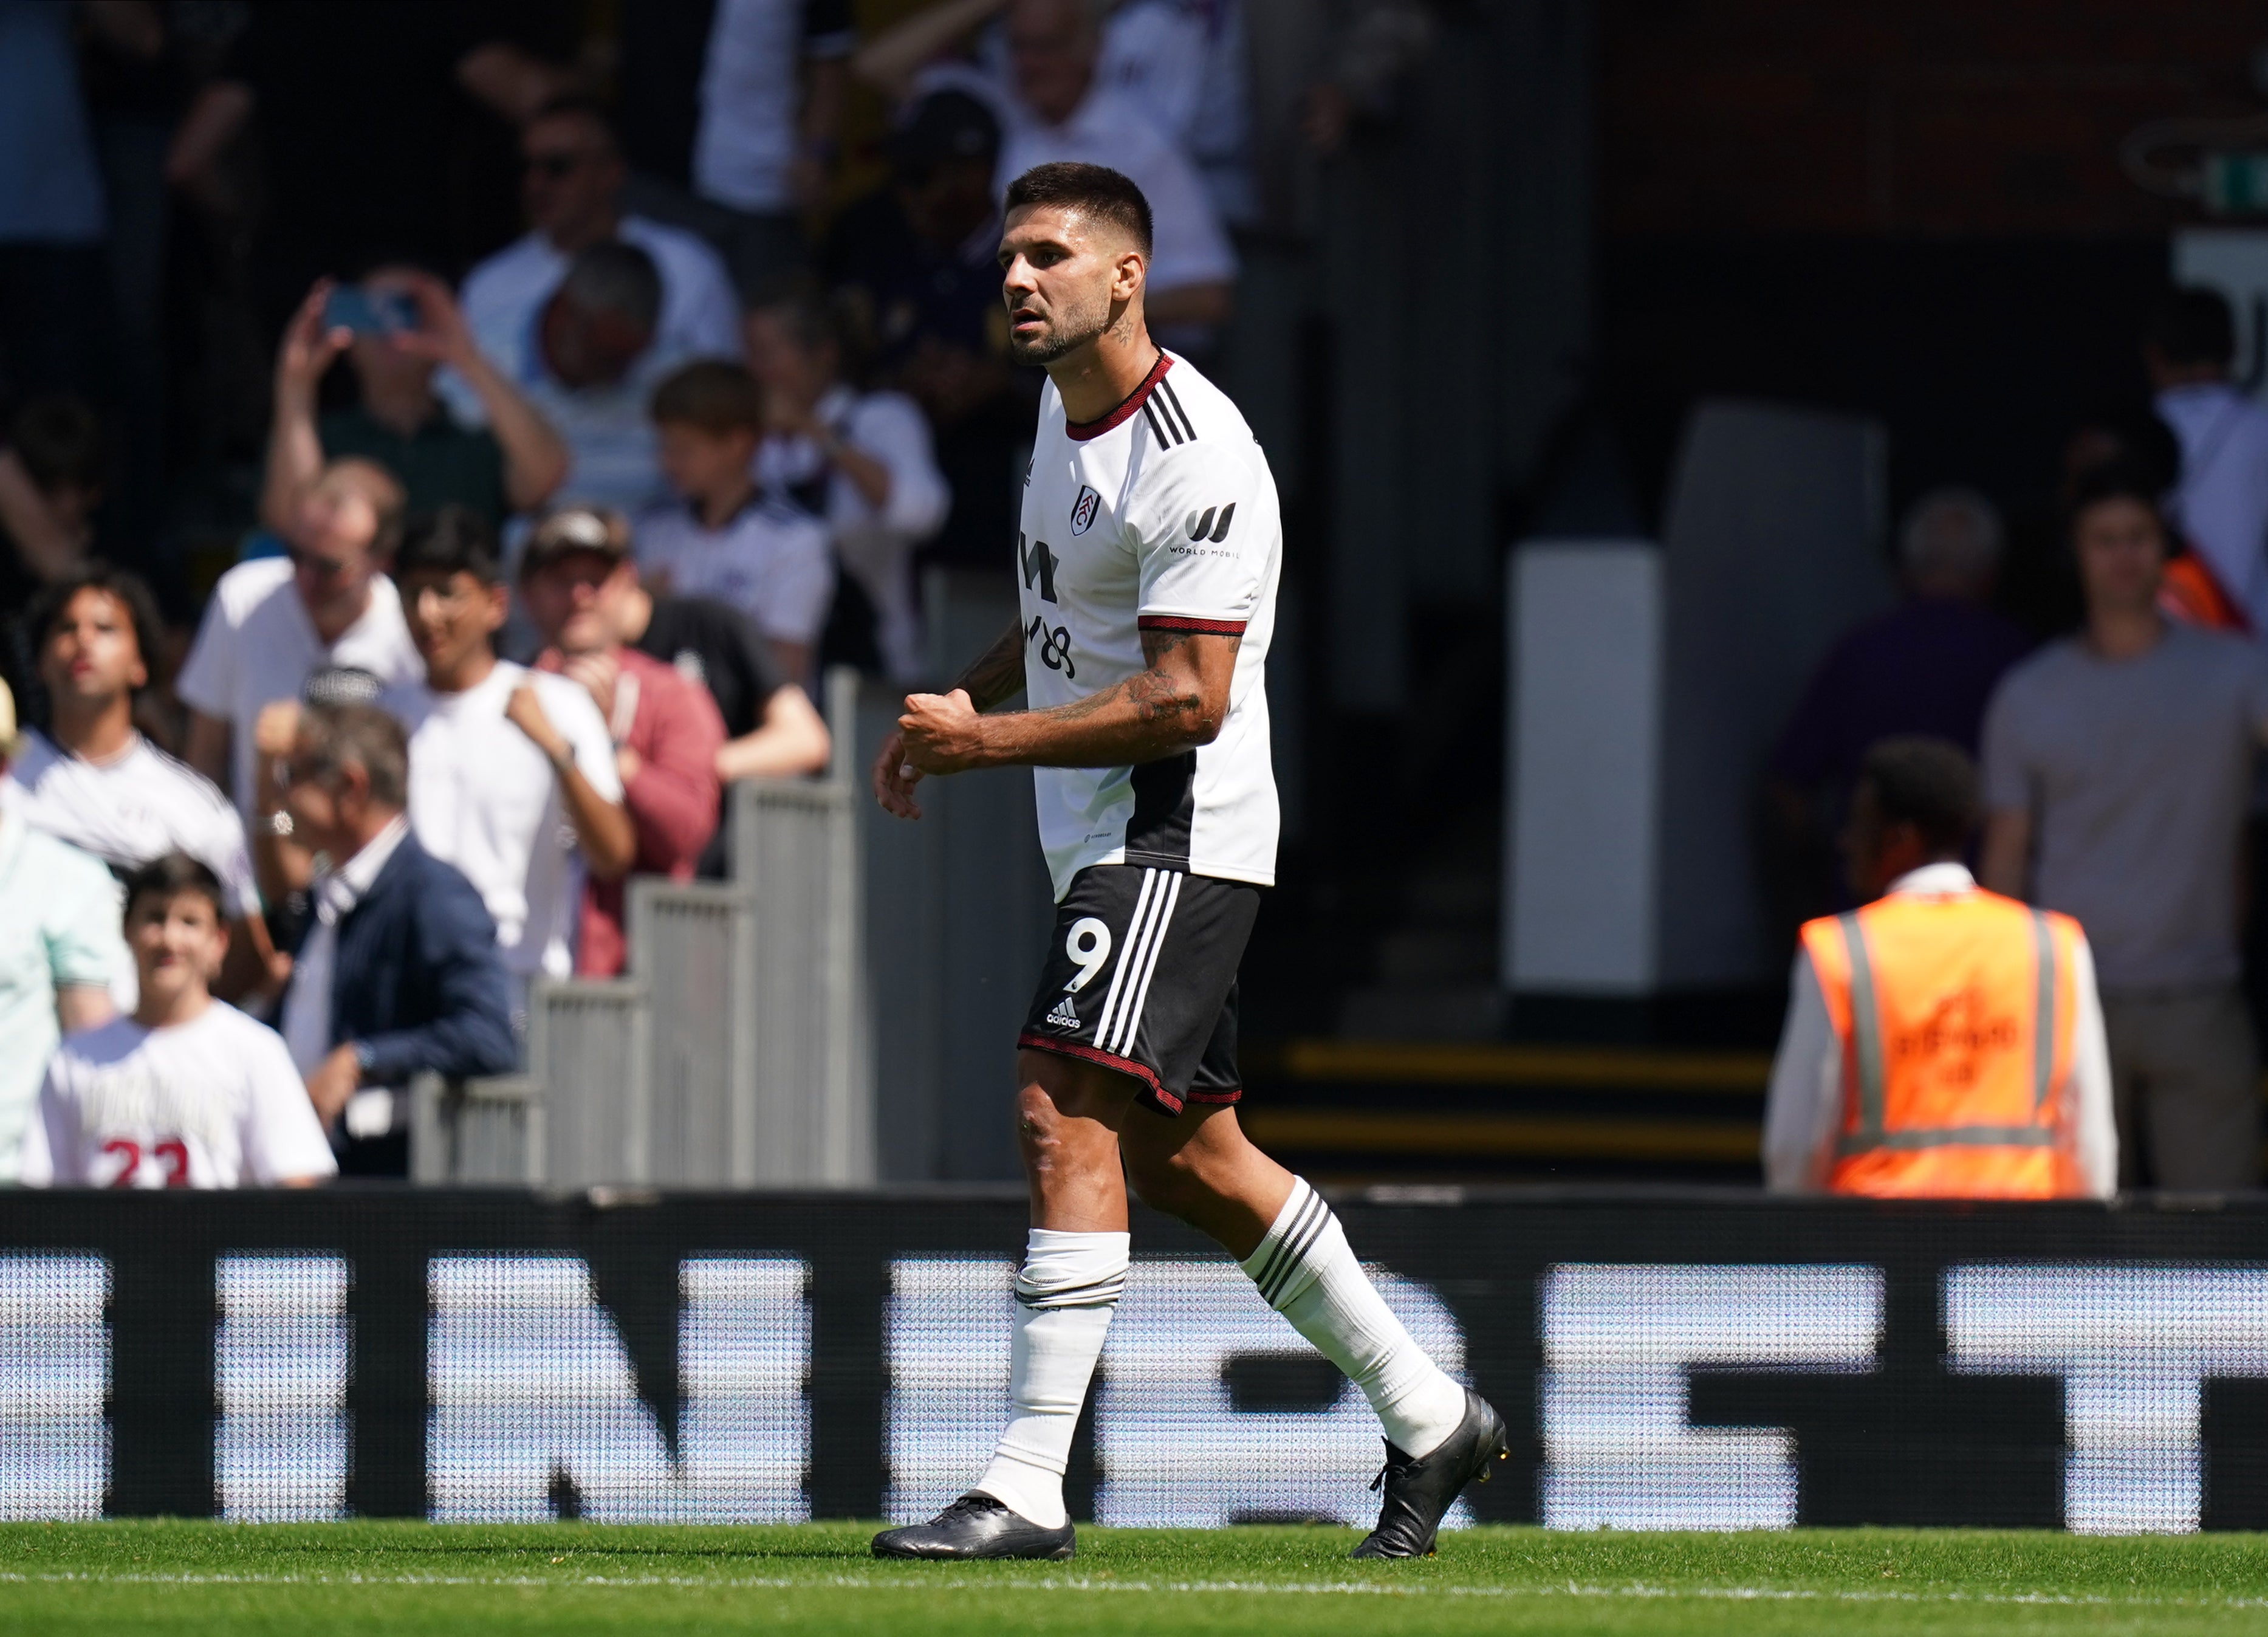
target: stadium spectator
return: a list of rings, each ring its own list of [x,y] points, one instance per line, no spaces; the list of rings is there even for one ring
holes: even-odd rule
[[[574,448],[578,461],[569,494],[633,505],[646,497],[616,495],[610,475],[593,470],[575,429],[541,388],[545,383],[571,391],[619,381],[634,357],[642,369],[632,393],[634,415],[659,377],[693,358],[738,356],[738,305],[718,254],[696,234],[621,210],[620,195],[627,173],[608,118],[594,102],[571,96],[549,103],[527,122],[521,133],[525,208],[531,232],[474,269],[462,287],[464,313],[480,350],[506,380],[523,384]],[[563,357],[556,329],[565,321],[556,300],[584,253],[613,243],[633,247],[646,257],[650,272],[635,302],[592,281],[588,266],[576,305],[592,314],[630,315],[630,307],[643,310],[642,337],[611,369],[593,372],[582,358]],[[441,387],[465,423],[478,424],[480,406],[463,380],[445,374]]]
[[[21,1142],[48,1061],[62,1036],[96,1027],[114,1015],[108,986],[123,964],[115,885],[99,859],[38,830],[15,812],[9,789],[0,784],[0,1182],[14,1179]],[[0,683],[0,774],[12,762],[18,743],[13,696]]]
[[[799,682],[809,677],[836,579],[824,526],[789,502],[763,496],[753,471],[765,423],[764,395],[751,374],[740,365],[703,360],[687,366],[663,381],[652,400],[661,462],[681,501],[640,513],[636,525],[636,553],[643,573],[676,594],[715,598],[741,611],[769,641],[779,672]]]
[[[1225,222],[1245,223],[1256,214],[1249,153],[1250,99],[1242,0],[1123,0],[1121,4],[1090,8],[1101,16],[1094,81],[1123,95],[1195,166],[1217,215]],[[900,29],[881,36],[859,59],[859,71],[883,85],[916,75],[931,59],[976,28],[977,65],[998,86],[1013,84],[1019,70],[1011,31],[990,22],[1010,8],[1010,0],[947,0],[909,18]]]
[[[1852,890],[1864,909],[1807,924],[1793,975],[1791,1002],[1771,1078],[1763,1149],[1767,1187],[1777,1192],[1970,1198],[2109,1198],[2117,1184],[2117,1143],[2102,1013],[2088,940],[2075,922],[1979,889],[1962,859],[1978,818],[1977,776],[1970,757],[1948,741],[1910,735],[1879,741],[1865,756],[1844,838]]]
[[[659,595],[634,581],[621,588],[614,616],[621,640],[706,688],[718,708],[728,737],[718,751],[717,767],[720,781],[755,777],[794,777],[824,771],[833,751],[828,727],[800,686],[783,680],[770,660],[769,646],[740,611],[712,599]],[[610,561],[629,549],[629,525],[618,516],[583,508],[563,508],[539,523],[527,549],[567,555],[580,549]],[[701,874],[721,874],[722,830],[705,853]]]
[[[2183,288],[2169,292],[2150,313],[2144,350],[2159,417],[2172,428],[2180,443],[2180,475],[2166,503],[2169,523],[2187,539],[2223,594],[2237,606],[2254,631],[2268,630],[2268,412],[2228,379],[2235,345],[2233,319],[2226,299],[2208,288]]]
[[[382,266],[353,287],[319,281],[288,325],[276,357],[273,415],[261,501],[262,521],[280,533],[289,528],[305,490],[320,477],[326,459],[360,457],[386,468],[402,483],[406,511],[419,514],[451,503],[467,505],[499,527],[510,512],[540,506],[564,478],[571,457],[555,431],[475,347],[454,299],[442,282],[417,269]],[[350,358],[360,391],[357,404],[317,416],[317,389],[326,370],[342,351]],[[460,425],[434,390],[434,373],[443,363],[453,368],[481,402],[483,425]],[[331,323],[330,299],[342,289],[382,327],[360,330]]]
[[[2148,480],[2113,465],[2089,473],[2078,486],[2071,529],[2088,615],[2082,632],[2051,645],[2008,673],[1990,704],[1984,729],[1984,793],[1989,813],[1980,874],[1988,889],[2073,916],[2086,929],[2099,970],[2117,1114],[2122,1184],[2203,1190],[2250,1186],[2259,1177],[2260,1125],[2255,1037],[2238,985],[2239,859],[2257,748],[2268,735],[2268,667],[2249,642],[2164,619],[2156,602],[2169,540]]]
[[[624,196],[647,215],[698,230],[723,252],[737,287],[744,293],[801,267],[806,254],[801,216],[823,203],[829,165],[837,149],[848,85],[846,62],[857,39],[848,0],[716,0],[706,5],[628,7],[622,14],[617,43],[622,144],[634,173]]]
[[[250,816],[261,794],[254,789],[254,727],[262,706],[298,697],[308,675],[328,666],[360,667],[389,682],[411,681],[421,672],[394,585],[382,569],[400,540],[403,504],[401,487],[389,473],[365,460],[333,461],[304,495],[288,531],[286,557],[244,562],[221,576],[174,687],[191,713],[184,757],[197,771],[231,792],[240,812]]]
[[[1099,74],[1103,33],[1090,0],[1005,0],[1005,73],[963,63],[932,62],[1001,6],[1001,0],[960,0],[917,13],[873,39],[854,59],[853,70],[887,95],[901,100],[953,87],[984,100],[1003,128],[1004,140],[995,179],[996,196],[1016,176],[1042,162],[1078,161],[1110,166],[1132,179],[1151,204],[1154,251],[1148,269],[1147,312],[1152,330],[1177,330],[1194,345],[1228,317],[1237,263],[1215,210],[1196,170],[1143,107]]]
[[[825,263],[872,380],[905,394],[921,407],[933,435],[936,463],[952,498],[945,523],[917,556],[921,562],[998,566],[1001,541],[1010,539],[1041,377],[1010,362],[997,254],[1001,224],[991,186],[999,144],[999,125],[984,105],[964,92],[947,90],[924,98],[887,140],[893,181],[842,214],[830,240]]]
[[[1908,512],[1900,536],[1900,563],[1906,596],[1900,608],[1861,623],[1839,639],[1813,675],[1774,750],[1770,767],[1774,807],[1790,856],[1804,860],[1806,914],[1849,902],[1832,891],[1820,866],[1869,747],[1894,734],[1920,734],[1942,739],[1974,754],[1984,708],[2000,678],[2032,645],[2022,630],[1989,608],[2004,550],[2000,518],[1988,500],[1970,489],[1940,489],[1922,496]]]
[[[908,682],[919,677],[924,659],[913,579],[913,553],[941,527],[953,498],[935,461],[930,430],[918,406],[902,393],[857,391],[841,380],[841,350],[829,311],[818,290],[799,283],[761,294],[744,319],[750,370],[762,387],[766,434],[756,455],[755,475],[768,493],[784,496],[827,524],[837,571],[837,593],[823,662],[850,662]],[[866,605],[847,619],[855,601]]]
[[[195,197],[249,181],[261,193],[253,269],[265,273],[261,326],[279,325],[310,283],[327,270],[366,265],[377,255],[405,256],[427,265],[461,267],[512,229],[512,132],[534,110],[572,87],[575,74],[559,66],[573,55],[580,22],[571,8],[536,4],[284,4],[165,7],[169,22],[225,41],[218,71],[197,89],[166,157],[167,180]],[[232,180],[225,161],[247,124],[257,124],[258,176]]]
[[[168,852],[142,866],[126,879],[125,927],[136,970],[138,999],[132,1013],[64,1040],[50,1062],[22,1147],[18,1181],[28,1186],[230,1189],[246,1186],[311,1186],[335,1174],[338,1166],[291,1054],[275,1031],[210,994],[210,984],[226,955],[230,940],[222,883],[204,864],[183,852]]]
[[[406,819],[409,753],[401,726],[378,707],[365,704],[312,704],[298,714],[283,780],[296,833],[331,864],[313,885],[314,905],[282,1009],[282,1035],[320,1117],[338,1131],[342,1169],[350,1174],[407,1175],[407,1117],[397,1094],[422,1072],[454,1079],[508,1072],[518,1058],[495,924],[474,887],[458,870],[425,852]]]
[[[409,821],[424,851],[461,871],[478,889],[494,921],[516,1013],[524,1013],[527,984],[538,976],[570,977],[585,875],[615,881],[630,866],[637,847],[608,726],[588,694],[574,682],[497,659],[492,640],[506,617],[507,600],[492,535],[471,512],[446,507],[409,531],[401,553],[401,581],[413,637],[426,667],[423,682],[388,691],[385,702],[409,735]]]
[[[688,881],[719,823],[718,755],[725,740],[724,724],[708,690],[669,665],[623,645],[620,633],[620,603],[637,586],[637,571],[626,550],[593,550],[575,545],[555,531],[523,555],[520,590],[527,612],[547,645],[535,668],[561,674],[589,693],[613,740],[625,805],[637,835],[632,872]],[[585,881],[575,970],[585,977],[613,977],[625,966],[625,881]]]
[[[150,656],[157,653],[162,628],[152,598],[136,576],[96,564],[47,594],[33,614],[40,644],[39,669],[48,703],[49,730],[26,729],[0,785],[0,798],[31,826],[98,856],[122,875],[171,853],[186,854],[215,874],[229,919],[231,968],[221,992],[239,996],[278,976],[240,815],[215,784],[153,745],[134,725],[134,702],[151,681]],[[134,1006],[132,984],[127,982],[115,998],[122,1009]]]
[[[541,308],[536,325],[534,361],[527,378],[529,400],[563,437],[572,457],[563,493],[584,503],[632,507],[652,504],[666,491],[646,408],[662,357],[653,338],[661,289],[652,260],[637,247],[608,240],[578,253],[563,280]]]

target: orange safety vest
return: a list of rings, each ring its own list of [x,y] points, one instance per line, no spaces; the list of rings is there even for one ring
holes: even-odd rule
[[[1894,894],[1853,912],[1807,923],[1801,935],[1843,1051],[1844,1112],[1828,1185],[1833,1192],[1875,1196],[2040,1198],[2079,1197],[2084,1193],[2071,1141],[2076,1117],[2071,1083],[2076,1003],[2074,956],[2081,933],[2073,919],[1980,889],[1947,895]]]

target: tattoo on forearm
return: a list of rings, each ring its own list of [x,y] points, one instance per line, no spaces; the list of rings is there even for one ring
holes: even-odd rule
[[[1206,692],[1198,667],[1175,659],[1201,637],[1211,651],[1202,669],[1221,681],[1219,667],[1224,658],[1232,665],[1241,639],[1229,633],[1144,630],[1141,639],[1147,667],[1132,676],[1064,704],[998,719],[1010,735],[1003,761],[1061,766],[1097,766],[1151,761],[1182,753],[1194,743],[1207,741],[1220,723],[1210,722]],[[981,710],[987,701],[976,689],[1002,656],[998,644],[959,682]],[[998,697],[1021,686],[1025,629],[1017,627],[1005,638],[1014,678]]]
[[[1010,625],[984,653],[967,667],[953,686],[967,691],[976,710],[983,712],[1020,691],[1025,684],[1022,653],[1024,628],[1020,621]]]
[[[1126,699],[1134,706],[1138,721],[1146,726],[1183,722],[1201,713],[1203,698],[1187,691],[1154,667],[1128,679],[1123,686]]]

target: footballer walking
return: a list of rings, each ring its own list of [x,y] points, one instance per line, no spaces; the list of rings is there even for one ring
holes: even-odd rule
[[[1421,1556],[1459,1492],[1508,1456],[1502,1420],[1425,1355],[1371,1286],[1328,1204],[1248,1142],[1237,1122],[1237,971],[1263,888],[1272,882],[1278,827],[1263,683],[1282,546],[1277,494],[1262,451],[1231,400],[1148,336],[1142,304],[1152,225],[1146,200],[1125,176],[1095,166],[1049,163],[1011,184],[1000,254],[1012,350],[1048,372],[1017,541],[1020,616],[945,695],[915,695],[873,769],[877,800],[895,815],[916,819],[920,780],[976,768],[1030,764],[1058,913],[1041,982],[1018,1042],[1019,1131],[1033,1221],[1015,1289],[1010,1418],[987,1470],[933,1521],[877,1536],[878,1556],[946,1559],[1071,1557],[1075,1541],[1061,1493],[1073,1430],[1130,1265],[1126,1190],[1208,1233],[1240,1260],[1266,1301],[1360,1387],[1381,1419],[1387,1448],[1381,1518],[1356,1556]],[[986,715],[1021,689],[1028,709]]]

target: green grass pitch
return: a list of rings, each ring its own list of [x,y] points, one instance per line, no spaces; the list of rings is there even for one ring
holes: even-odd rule
[[[381,1523],[268,1527],[127,1523],[0,1525],[0,1632],[216,1633],[819,1632],[919,1637],[1020,1632],[1103,1633],[1295,1632],[1301,1637],[1479,1633],[2257,1633],[2268,1628],[2268,1537],[2090,1539],[2042,1533],[1858,1530],[1721,1536],[1560,1533],[1489,1527],[1447,1537],[1434,1560],[1360,1565],[1345,1559],[1353,1532],[1318,1528],[1254,1528],[1208,1532],[1082,1530],[1079,1559],[1068,1564],[907,1565],[878,1563],[866,1554],[870,1526],[832,1524],[774,1528],[443,1527]]]

